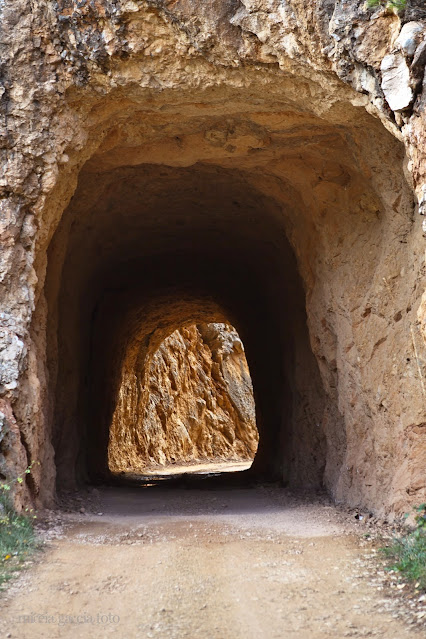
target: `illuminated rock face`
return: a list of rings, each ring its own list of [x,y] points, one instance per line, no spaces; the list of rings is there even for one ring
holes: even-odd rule
[[[153,354],[147,356],[138,370],[124,368],[118,399],[111,426],[109,446],[109,464],[112,471],[142,471],[153,466],[198,460],[252,460],[257,449],[258,440],[252,384],[242,344],[235,329],[221,322],[189,326],[174,331]]]
[[[127,0],[47,3],[33,0],[31,13],[25,0],[0,1],[2,76],[0,264],[0,473],[15,476],[33,460],[39,461],[16,496],[18,501],[52,502],[56,478],[61,485],[107,476],[108,442],[124,366],[141,357],[177,329],[191,324],[232,322],[243,339],[254,387],[259,444],[253,468],[261,475],[279,476],[292,485],[325,486],[334,498],[383,512],[403,510],[425,499],[426,359],[426,286],[424,265],[426,196],[425,8],[423,0],[411,0],[403,15],[368,10],[361,1],[300,0],[181,2]]]

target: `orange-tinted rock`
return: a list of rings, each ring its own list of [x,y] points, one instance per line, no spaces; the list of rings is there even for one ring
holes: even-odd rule
[[[153,354],[148,355],[141,370],[128,371],[124,368],[117,406],[113,417],[109,447],[109,462],[112,471],[141,471],[155,464],[164,465],[171,462],[199,460],[253,460],[258,441],[252,385],[242,343],[234,329],[228,325],[218,323],[185,327],[172,333]]]

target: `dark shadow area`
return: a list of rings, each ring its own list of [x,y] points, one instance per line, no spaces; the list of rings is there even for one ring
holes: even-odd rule
[[[192,472],[185,472],[172,474],[168,473],[152,475],[134,474],[127,473],[122,475],[118,474],[111,475],[108,480],[108,485],[117,487],[124,486],[132,488],[137,487],[158,487],[171,488],[176,487],[192,489],[209,490],[233,488],[237,487],[246,488],[251,488],[260,484],[264,485],[265,481],[260,479],[258,473],[250,468],[245,470],[235,471],[213,472],[202,471],[202,473]],[[282,485],[280,480],[270,482],[275,484]]]
[[[291,342],[284,337],[291,334],[284,316],[271,307],[272,295],[267,295],[254,264],[233,262],[224,255],[212,258],[206,254],[168,255],[154,263],[132,266],[131,271],[153,273],[151,281],[152,291],[141,293],[138,288],[109,292],[105,295],[94,319],[92,365],[89,377],[94,383],[89,393],[91,399],[91,423],[99,425],[89,433],[88,444],[89,456],[92,461],[89,472],[92,480],[105,479],[105,450],[120,380],[118,373],[124,352],[123,335],[130,341],[136,340],[135,333],[140,330],[139,320],[153,300],[160,299],[157,311],[166,330],[170,330],[186,314],[189,320],[194,309],[198,306],[198,316],[207,321],[216,320],[215,306],[219,306],[237,329],[244,343],[252,377],[260,442],[253,469],[265,476],[279,478],[282,472],[281,445],[283,412],[289,412],[289,390],[283,367],[283,351],[285,359],[290,359]],[[263,268],[268,265],[267,257],[263,255]],[[106,342],[110,345],[108,351],[103,347]]]

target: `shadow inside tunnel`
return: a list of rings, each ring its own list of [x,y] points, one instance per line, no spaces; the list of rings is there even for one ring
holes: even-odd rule
[[[122,486],[131,487],[153,487],[182,488],[206,490],[231,490],[235,488],[253,488],[265,483],[265,479],[261,477],[257,471],[248,468],[243,470],[220,472],[214,471],[171,473],[148,475],[129,473],[120,473],[112,474],[108,485],[118,487]],[[275,485],[283,485],[282,481],[268,482]]]

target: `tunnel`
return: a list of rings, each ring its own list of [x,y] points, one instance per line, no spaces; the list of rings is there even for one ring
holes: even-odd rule
[[[236,328],[243,341],[253,383],[259,443],[250,477],[310,489],[327,489],[334,498],[357,503],[394,489],[390,447],[396,439],[384,436],[389,424],[402,431],[409,414],[395,423],[386,394],[387,374],[382,362],[394,356],[395,367],[407,366],[403,345],[412,308],[407,288],[398,287],[398,277],[415,280],[415,269],[404,272],[413,228],[413,198],[404,171],[404,148],[369,113],[347,102],[321,117],[298,103],[267,96],[255,99],[241,90],[205,93],[203,106],[188,98],[175,107],[172,93],[142,106],[109,99],[94,109],[91,138],[65,171],[60,193],[45,214],[51,229],[40,248],[43,289],[34,317],[34,341],[46,354],[44,415],[53,449],[46,449],[45,471],[58,488],[109,481],[108,441],[123,365],[131,368],[177,328],[197,323],[228,322]],[[43,341],[36,334],[40,321],[47,327]],[[406,459],[414,478],[421,470]],[[392,166],[385,160],[392,153]]]
[[[106,450],[110,423],[116,399],[122,359],[130,347],[134,357],[143,357],[142,350],[156,347],[166,335],[186,323],[232,320],[243,338],[253,380],[260,440],[254,466],[260,477],[281,478],[291,444],[283,448],[283,440],[291,441],[294,394],[304,390],[295,387],[295,361],[305,357],[308,376],[313,380],[311,393],[319,392],[319,376],[315,361],[309,350],[302,286],[292,250],[279,221],[279,211],[275,202],[247,184],[245,176],[234,171],[205,167],[167,170],[163,167],[143,167],[109,171],[101,185],[98,176],[96,200],[80,220],[77,209],[93,188],[93,174],[88,173],[82,181],[62,222],[70,225],[66,259],[64,263],[59,300],[60,339],[57,344],[57,400],[55,414],[58,481],[66,484],[76,466],[76,477],[94,480],[107,479]],[[323,437],[320,428],[315,428],[311,438],[311,450],[303,452],[311,458],[310,481],[318,480],[324,461],[321,451]],[[61,241],[61,225],[52,244],[52,257]]]

